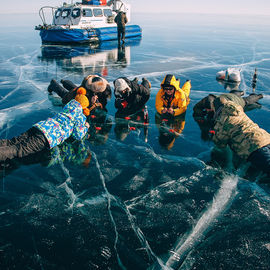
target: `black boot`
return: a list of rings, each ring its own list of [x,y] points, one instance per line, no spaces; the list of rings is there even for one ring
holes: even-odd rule
[[[263,98],[263,95],[261,94],[257,94],[253,93],[251,94],[247,97],[243,97],[243,98],[245,101],[246,105],[249,105],[254,104],[258,102],[258,100]]]
[[[52,94],[53,90],[53,85],[52,81],[54,80],[51,80],[51,81],[47,89],[47,91],[50,93],[48,94]]]
[[[68,80],[63,80],[63,78],[60,82],[62,83],[63,87],[67,89],[69,91],[71,91],[75,89],[76,87],[77,89],[77,85],[75,85],[72,81]]]
[[[62,99],[69,91],[64,88],[54,79],[52,79],[48,87],[48,91],[51,95],[53,91],[54,92],[57,93]]]

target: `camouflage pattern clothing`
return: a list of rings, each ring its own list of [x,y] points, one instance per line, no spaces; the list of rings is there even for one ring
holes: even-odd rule
[[[220,99],[221,98],[225,98],[227,101],[231,101],[238,105],[239,105],[244,108],[246,104],[244,99],[242,97],[232,93],[225,93],[221,94],[218,98]]]
[[[227,101],[223,106],[219,108],[220,112],[217,115],[214,127],[215,135],[213,136],[213,140],[217,146],[222,147],[229,145],[232,150],[239,156],[244,159],[247,159],[251,153],[269,144],[270,144],[270,134],[253,122],[244,112],[243,107],[238,105],[231,101]]]
[[[193,108],[193,117],[203,117],[212,118],[214,113],[214,102],[219,102],[221,98],[227,101],[231,101],[238,105],[242,106],[243,107],[245,111],[251,109],[260,107],[260,103],[257,103],[259,99],[263,98],[262,94],[257,94],[253,93],[248,96],[244,97],[242,97],[243,92],[241,91],[232,91],[229,93],[224,93],[218,96],[211,94],[199,101]]]

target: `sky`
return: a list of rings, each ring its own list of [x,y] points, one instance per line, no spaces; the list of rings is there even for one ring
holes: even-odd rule
[[[206,13],[215,14],[243,14],[266,15],[270,15],[270,0],[123,0],[127,3],[130,3],[132,8],[132,12],[140,13],[144,12],[149,13],[161,13],[163,12],[168,13],[172,12],[177,13],[197,13],[208,14]],[[60,6],[65,1],[57,0],[28,0],[24,1],[20,0],[12,0],[12,5],[7,1],[2,0],[0,13],[10,14],[15,13],[37,13],[42,6]],[[66,0],[67,4],[73,1],[71,0]],[[77,0],[73,0],[74,4]]]

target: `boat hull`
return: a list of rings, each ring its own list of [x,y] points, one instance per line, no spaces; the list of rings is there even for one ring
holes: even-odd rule
[[[43,43],[64,44],[73,43],[89,43],[103,41],[117,40],[117,27],[105,27],[101,28],[96,28],[88,30],[84,29],[60,29],[62,28],[56,29],[40,29],[40,36]],[[140,37],[142,34],[141,28],[137,25],[126,25],[126,33],[125,37],[128,38]]]

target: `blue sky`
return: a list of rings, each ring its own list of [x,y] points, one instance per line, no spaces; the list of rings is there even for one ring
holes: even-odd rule
[[[255,14],[270,15],[270,0],[126,0],[125,2],[132,4],[132,12],[153,12],[157,13],[166,12],[189,13],[203,13],[226,14]],[[55,0],[12,0],[12,6],[8,0],[7,2],[2,0],[0,13],[34,13],[38,12],[39,8],[43,6],[57,6],[63,3],[65,1]],[[71,2],[71,0],[66,0],[67,4]],[[76,3],[76,0],[72,1]]]

